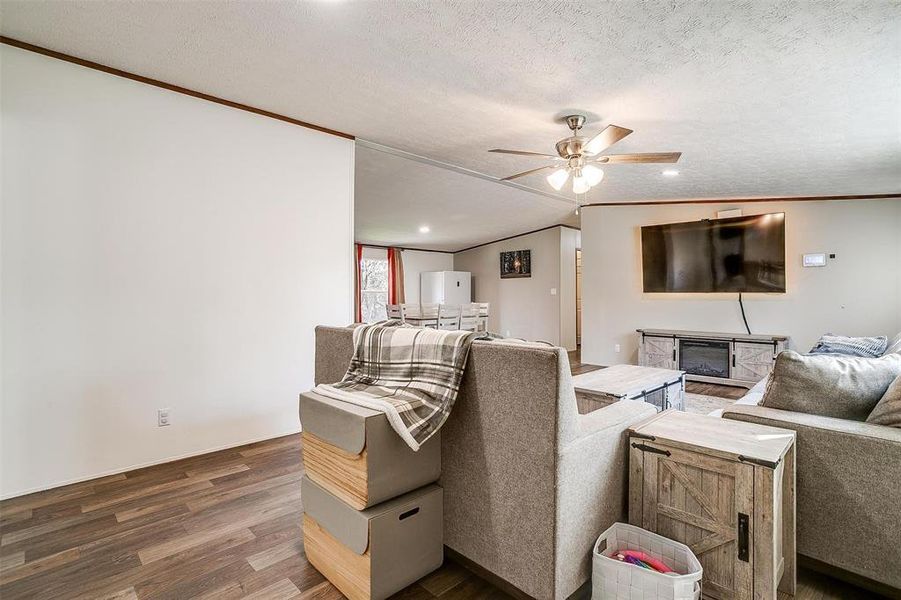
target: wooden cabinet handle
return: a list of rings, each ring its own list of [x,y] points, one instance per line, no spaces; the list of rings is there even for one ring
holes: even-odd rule
[[[738,533],[738,559],[744,562],[749,562],[749,517],[747,514],[739,513],[737,521]]]

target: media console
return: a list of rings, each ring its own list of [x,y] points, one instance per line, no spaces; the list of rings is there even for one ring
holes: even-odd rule
[[[680,330],[651,329],[638,329],[639,339],[639,364],[645,366],[686,371],[686,380],[751,387],[769,374],[779,353],[789,347],[790,340],[789,336],[775,335],[738,334]]]

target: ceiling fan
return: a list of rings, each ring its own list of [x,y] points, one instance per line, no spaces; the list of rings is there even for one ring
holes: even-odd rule
[[[555,164],[547,165],[502,178],[502,181],[508,181],[547,169],[557,169],[545,179],[556,190],[560,190],[572,175],[574,193],[583,194],[603,180],[604,173],[598,164],[675,163],[681,157],[681,152],[599,155],[603,151],[632,133],[632,130],[614,125],[609,125],[599,133],[589,139],[578,134],[586,119],[584,115],[571,115],[564,118],[573,135],[556,142],[556,149],[558,156],[538,152],[498,149],[489,150],[489,152],[519,155],[549,157],[555,159]]]

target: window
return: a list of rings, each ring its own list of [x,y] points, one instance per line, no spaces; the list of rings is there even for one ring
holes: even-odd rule
[[[369,323],[387,319],[388,283],[388,263],[387,258],[367,258],[365,254],[361,262],[361,300],[363,321]]]

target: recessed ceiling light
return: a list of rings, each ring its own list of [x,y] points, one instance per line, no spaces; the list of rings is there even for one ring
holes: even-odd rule
[[[661,173],[665,176],[672,177],[677,176],[679,175],[679,171],[674,169],[667,169]]]
[[[430,227],[426,226],[423,226],[419,227],[419,232],[422,233],[429,233],[430,231]]]

